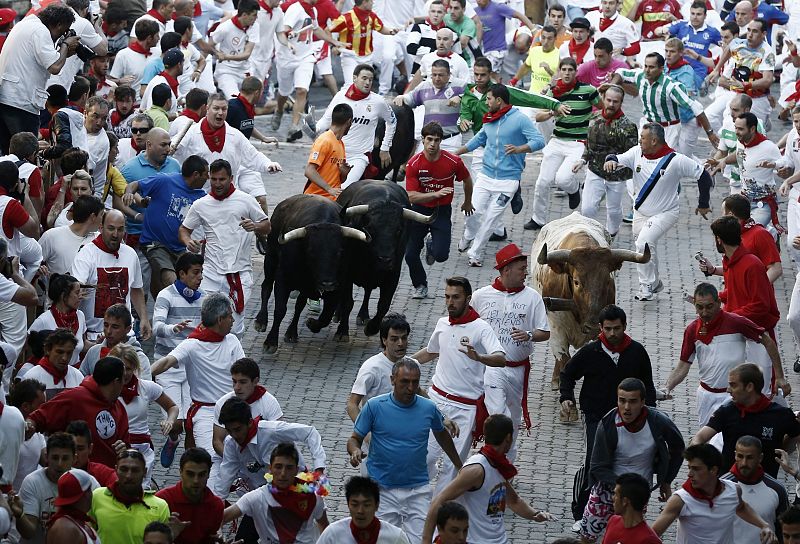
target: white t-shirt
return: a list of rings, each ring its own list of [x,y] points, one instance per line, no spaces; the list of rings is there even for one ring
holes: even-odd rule
[[[270,15],[265,9],[259,10],[257,20],[260,32],[259,40],[256,44],[251,59],[253,63],[260,62],[271,62],[275,50],[276,30],[280,28],[282,29],[284,13],[280,7],[275,7]]]
[[[25,374],[25,379],[34,379],[40,382],[46,387],[46,396],[48,400],[63,390],[77,387],[83,380],[85,376],[78,369],[71,366],[67,366],[67,373],[64,380],[56,384],[53,376],[40,366],[36,365]]]
[[[723,487],[722,492],[715,497],[711,508],[708,501],[697,499],[693,497],[685,490],[679,487],[675,492],[681,499],[684,504],[678,517],[675,544],[730,544],[733,540],[736,511],[740,502],[737,491],[736,483],[725,480],[719,480]]]
[[[159,74],[153,77],[146,87],[142,96],[140,108],[142,111],[146,111],[152,106],[152,92],[155,87],[161,84],[169,84],[164,76]],[[171,97],[169,113],[177,114],[177,108],[178,98],[174,93],[171,93]]]
[[[122,78],[127,75],[133,75],[134,79],[129,85],[136,91],[137,97],[139,96],[141,81],[146,64],[149,56],[134,51],[127,47],[117,53],[108,75],[116,79]]]
[[[767,187],[774,188],[775,182],[772,168],[762,168],[757,165],[763,161],[775,162],[781,159],[781,153],[776,144],[770,140],[765,140],[760,143],[751,147],[747,147],[740,142],[737,143],[736,154],[740,172],[742,187],[756,193],[768,191]],[[757,189],[751,187],[758,185]]]
[[[265,485],[242,496],[236,504],[244,515],[252,516],[257,533],[261,539],[262,544],[279,544],[278,535],[272,516],[275,509],[283,515],[287,515],[275,499],[270,491],[269,486]],[[315,494],[308,494],[309,500],[315,502],[312,514],[300,527],[293,542],[297,544],[312,544],[316,542],[319,534],[315,522],[323,517],[326,511],[324,500]]]
[[[477,399],[484,394],[484,373],[486,366],[469,358],[466,354],[460,351],[467,344],[471,344],[479,354],[505,353],[504,349],[490,325],[480,318],[464,324],[451,325],[447,316],[439,319],[427,346],[428,353],[438,353],[438,360],[432,381],[435,386],[446,393],[470,399]]]
[[[48,267],[51,273],[65,274],[70,272],[76,255],[83,246],[90,243],[97,235],[97,233],[90,233],[85,236],[76,235],[68,226],[63,226],[50,229],[44,232],[39,240],[43,255],[43,261]]]
[[[17,291],[20,287],[15,283],[4,276],[0,275],[0,302],[10,302]]]
[[[89,48],[93,48],[99,45],[103,39],[89,19],[82,17],[78,14],[70,7],[75,17],[71,27],[70,27],[80,39],[81,43]],[[52,75],[47,83],[48,87],[55,84],[62,85],[68,92],[73,82],[75,77],[82,68],[84,64],[76,54],[67,59],[61,71],[56,75]]]
[[[330,128],[332,119],[332,111],[338,104],[347,104],[352,108],[354,121],[348,132],[342,139],[348,157],[355,157],[372,151],[378,122],[382,118],[385,122],[385,134],[380,147],[380,151],[389,151],[393,142],[397,121],[393,110],[380,95],[373,93],[361,100],[352,100],[346,96],[347,89],[342,89],[332,99],[325,111],[317,126],[319,134]]]
[[[38,526],[33,538],[24,541],[27,543],[36,544],[45,544],[46,538],[46,529],[50,516],[56,512],[54,501],[58,494],[57,483],[50,480],[46,475],[46,468],[42,467],[34,471],[24,479],[19,491],[19,495],[23,505],[23,514],[35,517],[39,520]]]
[[[3,468],[3,475],[0,479],[0,484],[9,484],[14,481],[18,470],[19,454],[20,449],[24,441],[25,431],[25,420],[20,410],[13,406],[5,405],[0,420],[0,436],[2,436],[2,448],[0,448],[0,464]]]
[[[245,30],[238,28],[230,19],[220,24],[211,34],[211,37],[217,46],[219,50],[227,55],[239,55],[243,52],[248,43],[258,44],[260,39],[260,33],[259,24],[257,20],[249,27]],[[217,62],[215,70],[218,73],[236,74],[243,77],[245,73],[250,71],[250,60],[231,61],[227,60]]]
[[[28,16],[17,23],[9,34],[0,55],[0,103],[15,107],[37,115],[42,110],[49,95],[46,90],[49,77],[48,68],[60,59],[59,51],[55,49],[53,40],[49,30],[37,16]]]
[[[96,286],[81,303],[81,307],[86,317],[87,329],[91,331],[102,331],[104,313],[108,307],[116,303],[123,303],[131,310],[130,289],[143,287],[143,283],[139,259],[135,251],[127,245],[120,245],[118,257],[102,250],[93,243],[86,243],[76,256],[72,266],[72,275],[82,283]]]
[[[463,57],[455,53],[451,53],[449,57],[441,57],[435,50],[422,56],[420,63],[420,75],[427,80],[431,72],[432,64],[437,60],[446,60],[450,66],[450,78],[465,81],[472,81],[472,74],[470,69]]]
[[[120,396],[120,399],[125,407],[128,417],[130,434],[149,434],[150,430],[148,420],[148,407],[150,403],[156,401],[164,391],[161,385],[149,380],[139,379],[138,388],[138,394],[128,405]]]
[[[75,335],[78,342],[69,363],[72,367],[79,362],[80,354],[83,350],[84,344],[84,336],[86,332],[86,323],[84,314],[80,309],[77,310],[78,324],[78,330]],[[29,332],[44,330],[54,330],[58,327],[52,312],[48,309],[38,316],[29,328]]]
[[[587,13],[586,18],[595,30],[593,37],[595,43],[599,38],[604,37],[610,40],[614,49],[623,49],[640,40],[639,33],[635,24],[627,18],[620,14],[616,14],[611,18],[615,21],[604,30],[600,32],[600,20],[603,16],[601,11],[595,10]]]
[[[351,518],[347,517],[339,520],[329,525],[325,530],[317,541],[317,544],[358,544],[352,533],[350,526]],[[409,540],[403,530],[381,519],[380,524],[380,531],[375,544],[408,544]]]
[[[107,135],[105,129],[102,129],[94,134],[87,132],[87,146],[86,150],[89,154],[90,158],[90,163],[94,165],[91,173],[93,182],[93,190],[95,195],[100,196],[106,183],[106,175],[108,167],[108,156],[110,148],[110,143]]]
[[[237,337],[229,333],[221,342],[207,342],[189,338],[181,343],[170,353],[185,370],[192,400],[205,403],[215,403],[221,397],[230,391],[230,366],[237,360],[246,356]]]
[[[254,197],[240,190],[235,190],[229,196],[220,201],[210,195],[200,198],[192,204],[182,226],[194,230],[202,227],[206,239],[205,260],[204,267],[220,275],[252,271],[252,250],[255,234],[246,231],[238,225],[242,218],[248,218],[257,223],[263,220],[267,217]]]
[[[19,490],[25,477],[29,474],[33,472],[38,468],[42,450],[46,448],[46,437],[41,433],[37,432],[32,435],[30,439],[24,441],[19,450],[19,462],[17,468],[17,473],[13,485],[13,489]]]
[[[295,51],[293,55],[290,49],[279,42],[277,44],[277,57],[279,61],[289,61],[306,59],[314,55],[315,48],[312,42],[314,38],[313,33],[314,29],[318,28],[317,21],[316,8],[311,7],[315,17],[310,17],[299,1],[289,6],[284,14],[282,28],[277,28],[278,31],[287,30],[289,41],[294,47]]]
[[[255,401],[249,404],[253,418],[260,416],[262,420],[271,421],[276,421],[283,417],[283,412],[279,403],[275,397],[270,392],[265,392],[263,396]],[[216,403],[214,409],[214,425],[220,427],[224,427],[219,421],[219,417],[222,407],[229,399],[234,397],[234,392],[232,391],[221,397]]]
[[[362,407],[367,401],[376,396],[392,392],[391,375],[394,364],[386,356],[382,351],[366,360],[359,369],[351,390],[353,394],[361,395],[363,398],[361,403]]]

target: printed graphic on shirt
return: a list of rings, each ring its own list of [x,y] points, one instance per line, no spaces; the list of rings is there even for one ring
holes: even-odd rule
[[[497,301],[491,301],[484,307],[480,317],[489,323],[495,331],[501,343],[505,345],[521,345],[523,341],[516,341],[511,338],[511,333],[513,329],[524,329],[527,317],[527,305],[522,302],[517,302],[509,304],[506,310],[501,307],[501,303]],[[525,340],[526,345],[529,342]]]
[[[491,518],[502,518],[506,507],[506,484],[502,482],[496,485],[492,490],[489,497],[486,514]]]
[[[97,414],[95,422],[98,435],[103,439],[108,439],[115,435],[116,431],[116,421],[110,412],[106,410],[102,410]]]
[[[129,285],[128,269],[124,267],[116,268],[107,268],[99,267],[97,270],[97,283],[95,297],[94,317],[99,318],[103,318],[106,310],[111,306],[118,303],[126,303],[128,293]]]
[[[189,198],[175,195],[172,195],[167,211],[167,216],[178,219],[182,223],[188,213],[191,206],[192,202]]]

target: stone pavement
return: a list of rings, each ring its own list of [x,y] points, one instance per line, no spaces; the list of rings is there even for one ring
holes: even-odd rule
[[[265,335],[254,331],[252,324],[260,302],[253,297],[247,307],[248,327],[242,342],[246,353],[258,361],[262,370],[262,382],[279,399],[287,420],[315,425],[322,435],[334,492],[327,504],[331,521],[347,515],[342,482],[358,472],[347,463],[346,442],[353,428],[345,412],[345,402],[360,363],[380,350],[378,337],[366,337],[359,327],[351,326],[350,342],[334,343],[332,327],[314,335],[301,324],[299,344],[283,344],[283,325],[277,354],[266,357],[261,346]],[[567,426],[557,423],[557,393],[549,389],[553,362],[546,344],[537,345],[533,358],[534,373],[530,383],[529,404],[534,426],[529,436],[521,432],[515,489],[537,508],[553,512],[560,520],[541,525],[509,514],[506,523],[511,543],[544,543],[571,532],[572,519],[569,508],[573,476],[583,457],[582,429],[579,424]],[[626,263],[617,276],[617,303],[628,312],[628,333],[646,346],[651,358],[657,387],[663,384],[678,358],[684,326],[694,317],[693,307],[682,300],[684,293],[691,293],[697,283],[705,280],[692,257],[697,250],[719,263],[708,222],[692,213],[697,203],[697,185],[685,183],[681,195],[681,217],[675,228],[659,243],[660,269],[666,289],[654,300],[642,303],[632,299],[637,286],[634,265]],[[391,310],[404,313],[412,326],[409,354],[425,346],[437,319],[445,313],[443,293],[444,278],[464,274],[476,288],[489,284],[496,274],[490,264],[501,243],[488,243],[482,268],[468,268],[466,256],[458,253],[455,247],[465,222],[454,205],[454,224],[450,260],[429,267],[429,299],[411,300],[412,289],[405,266]],[[301,143],[264,148],[269,157],[282,163],[284,173],[264,177],[271,208],[288,196],[301,192],[305,181],[302,174],[310,146],[305,136]],[[541,155],[529,155],[522,186],[525,206],[521,215],[505,215],[510,240],[529,252],[535,236],[521,227],[528,218]],[[694,393],[698,379],[694,369],[685,382],[674,391],[676,399],[658,405],[674,419],[688,441],[696,429]],[[800,381],[790,368],[797,353],[787,323],[782,319],[778,327],[779,343],[788,378],[800,395]],[[784,276],[775,283],[780,310],[785,317],[795,274],[784,250]],[[551,197],[550,219],[569,214],[566,198]],[[177,462],[168,474],[157,464],[155,478],[160,485],[171,485],[177,478]],[[630,225],[622,225],[615,247],[633,248]],[[642,112],[637,98],[627,97],[624,109],[630,118],[638,119]],[[721,182],[714,190],[712,204],[716,215],[722,199],[729,191]],[[769,136],[775,141],[792,127],[773,118],[775,127]],[[654,497],[647,516],[652,523],[662,507]],[[701,157],[709,156],[710,144],[702,138],[695,155]],[[311,101],[324,104],[329,95],[314,87]],[[260,285],[262,264],[259,254],[254,256],[256,286]],[[433,364],[423,367],[422,385],[429,386]],[[454,201],[461,203],[464,194],[458,185]],[[154,410],[150,415],[155,434],[158,415]],[[266,117],[258,119],[261,129],[268,133]],[[674,542],[674,526],[664,540]],[[159,449],[164,439],[156,434],[155,442]],[[674,488],[686,478],[683,469]],[[287,118],[280,133],[283,137],[289,122]],[[357,305],[363,293],[356,289]],[[721,278],[713,278],[716,284],[721,285]]]

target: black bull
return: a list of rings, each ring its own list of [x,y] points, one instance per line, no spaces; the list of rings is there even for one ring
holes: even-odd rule
[[[377,179],[385,179],[388,173],[392,172],[392,181],[397,181],[400,168],[409,160],[416,145],[414,138],[414,116],[413,111],[408,105],[398,106],[392,104],[389,106],[393,109],[397,122],[397,126],[390,149],[391,163],[388,167],[382,167],[380,159],[380,146],[385,133],[385,124],[382,118],[378,121],[375,134],[375,142],[371,157],[372,171],[378,171],[370,177]]]

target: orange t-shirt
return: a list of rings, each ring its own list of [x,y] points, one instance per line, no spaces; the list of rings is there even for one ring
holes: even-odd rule
[[[336,138],[334,134],[331,130],[327,130],[314,141],[309,158],[308,163],[316,165],[319,174],[331,188],[337,188],[341,187],[341,180],[340,176],[339,165],[344,163],[345,159],[345,150],[344,143]],[[304,190],[304,194],[314,194],[324,196],[335,201],[335,198],[316,184],[308,181]]]

